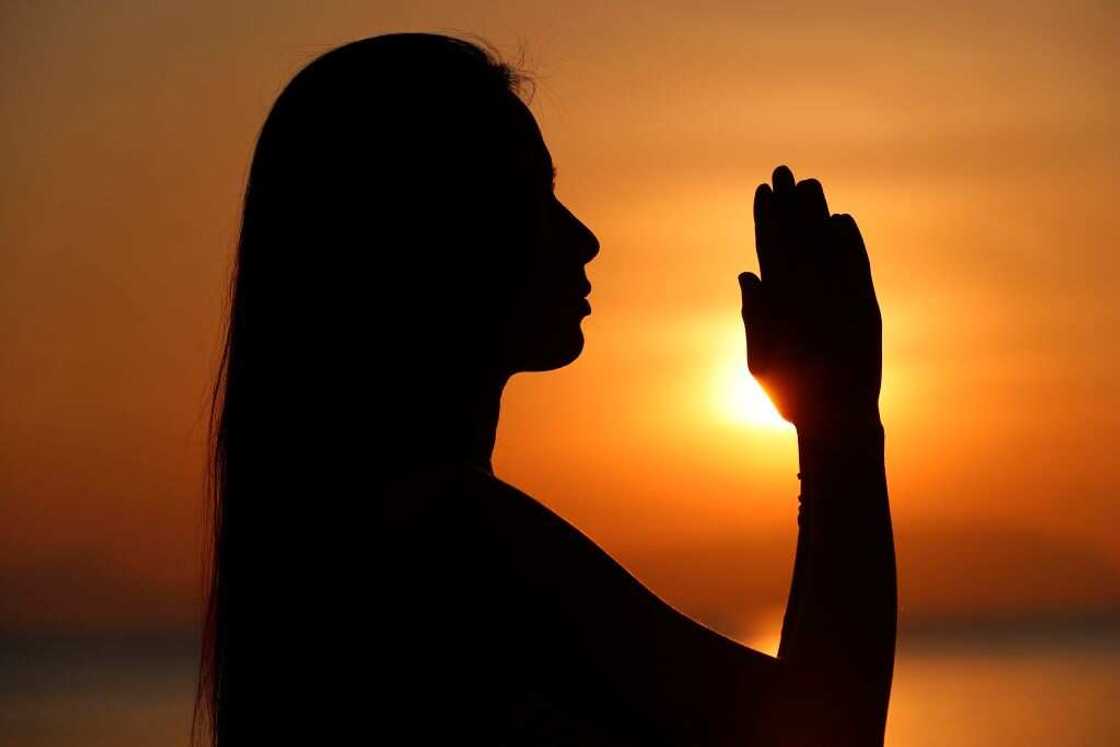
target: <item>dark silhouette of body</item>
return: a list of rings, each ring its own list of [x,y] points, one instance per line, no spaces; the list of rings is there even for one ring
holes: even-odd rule
[[[502,388],[514,373],[558,368],[579,356],[590,287],[583,268],[600,250],[594,235],[555,198],[552,161],[511,70],[475,45],[438,35],[400,34],[362,40],[323,55],[298,74],[278,98],[260,134],[248,182],[222,374],[216,394],[214,566],[200,696],[219,745],[302,743],[637,745],[874,745],[882,742],[892,672],[896,606],[893,551],[879,414],[880,321],[864,245],[851,217],[830,215],[820,185],[780,166],[756,194],[755,217],[762,278],[740,275],[750,368],[798,430],[802,484],[795,572],[777,658],[745,648],[677,612],[644,587],[585,536],[527,495],[495,478],[490,462]]]

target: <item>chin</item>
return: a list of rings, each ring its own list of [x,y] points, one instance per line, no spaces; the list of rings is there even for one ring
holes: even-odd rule
[[[573,329],[567,329],[549,334],[543,334],[535,340],[534,348],[521,369],[527,372],[540,372],[554,370],[564,367],[575,361],[583,351],[585,340],[581,329],[577,326]]]

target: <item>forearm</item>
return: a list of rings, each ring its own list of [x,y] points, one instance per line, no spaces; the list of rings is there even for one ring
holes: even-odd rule
[[[756,190],[754,208],[760,277],[748,272],[739,275],[749,368],[770,395],[780,413],[798,429],[802,487],[798,555],[792,589],[760,743],[870,747],[882,744],[892,672],[897,607],[894,553],[883,456],[883,434],[877,411],[882,377],[882,318],[872,282],[868,253],[855,220],[848,214],[832,214],[817,180],[796,181],[787,166],[774,169],[773,188],[764,183]]]
[[[855,426],[799,431],[802,491],[798,565],[781,646],[784,697],[796,702],[796,715],[806,730],[830,734],[830,744],[880,744],[885,721],[892,673],[897,608],[894,551],[884,466],[883,431],[876,417]]]
[[[796,545],[793,572],[781,629],[781,638],[777,657],[782,660],[789,655],[789,647],[796,637],[794,633],[800,613],[800,607],[804,592],[808,567],[807,556],[810,537],[809,526],[810,519],[809,506],[803,496],[799,496],[797,517],[798,533]]]

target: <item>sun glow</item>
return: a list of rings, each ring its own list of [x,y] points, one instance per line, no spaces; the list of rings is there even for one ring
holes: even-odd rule
[[[792,429],[791,425],[782,418],[765,392],[754,377],[747,371],[745,363],[741,360],[734,360],[718,369],[713,389],[714,395],[714,405],[724,420],[756,427],[784,430]]]

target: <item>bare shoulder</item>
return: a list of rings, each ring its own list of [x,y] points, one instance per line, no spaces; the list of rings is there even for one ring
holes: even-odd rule
[[[647,604],[651,611],[673,612],[583,532],[529,494],[484,471],[460,464],[445,464],[398,476],[386,485],[382,495],[383,526],[392,545],[407,548],[409,554],[420,553],[457,557],[457,563],[487,563],[485,583],[516,584],[517,593],[531,595],[546,606],[555,606],[572,616],[601,602],[610,606]]]
[[[536,498],[486,472],[463,465],[446,465],[398,480],[386,492],[386,516],[396,530],[414,530],[430,536],[441,526],[454,525],[456,536],[471,544],[472,550],[500,560],[505,580],[515,582],[521,590],[543,601],[560,619],[569,621],[576,632],[595,630],[597,636],[615,626],[637,626],[646,631],[657,631],[683,643],[682,638],[701,641],[704,646],[749,651],[684,615],[655,594],[588,536]]]
[[[512,519],[514,515],[523,512],[533,513],[534,507],[546,510],[531,497],[484,471],[464,464],[448,463],[433,465],[396,475],[384,483],[381,496],[382,518],[387,528],[394,531],[407,531],[447,520],[489,523],[501,523]]]
[[[450,576],[462,575],[465,563],[476,571],[471,586],[475,593],[493,592],[492,599],[514,600],[518,624],[544,638],[536,644],[526,639],[526,653],[553,683],[599,683],[625,701],[625,707],[667,734],[676,734],[686,741],[708,741],[714,733],[739,734],[754,715],[750,704],[759,704],[774,672],[775,660],[726,638],[673,608],[639,581],[590,538],[535,498],[485,472],[458,466],[414,476],[388,491],[387,506],[399,527],[411,527],[427,540],[442,527],[450,527],[455,556],[440,553]]]
[[[775,672],[776,660],[731,640],[675,609],[641,582],[593,540],[532,496],[494,478],[479,487],[483,519],[510,559],[510,572],[522,589],[540,602],[543,613],[567,642],[571,653],[615,692],[624,694],[629,706],[665,734],[677,734],[682,741],[703,742],[747,733]]]
[[[428,465],[423,469],[395,476],[384,484],[382,495],[382,517],[387,527],[396,531],[422,528],[445,520],[464,521],[478,529],[485,529],[507,539],[516,539],[522,532],[551,534],[591,542],[573,526],[528,494],[488,473],[468,465],[450,464]]]

